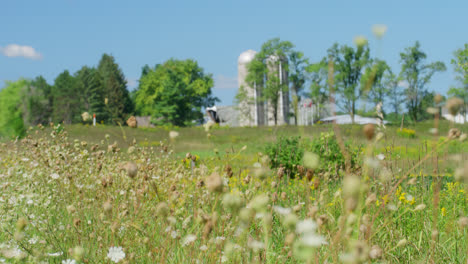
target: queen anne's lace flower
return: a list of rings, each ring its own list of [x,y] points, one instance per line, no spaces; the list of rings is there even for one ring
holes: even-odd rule
[[[125,253],[122,248],[123,247],[110,247],[107,256],[110,259],[114,262],[117,263],[121,260],[125,258]]]

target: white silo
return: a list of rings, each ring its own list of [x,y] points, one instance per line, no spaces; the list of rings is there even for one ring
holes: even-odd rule
[[[239,122],[240,126],[257,126],[259,122],[257,102],[257,93],[255,85],[252,87],[245,81],[248,73],[247,65],[255,58],[256,52],[250,49],[242,53],[241,53],[238,59],[238,85],[239,89],[243,89],[246,94],[247,100],[243,100],[239,105],[239,109],[240,113]]]

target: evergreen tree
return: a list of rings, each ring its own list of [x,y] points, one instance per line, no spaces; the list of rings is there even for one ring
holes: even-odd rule
[[[122,71],[116,62],[113,56],[104,53],[98,65],[98,72],[101,78],[101,85],[105,102],[107,102],[105,106],[107,114],[107,122],[112,123],[118,122],[123,124],[128,115],[133,112],[133,105],[128,91],[126,87],[126,80]]]
[[[80,103],[83,112],[85,111],[92,115],[92,114],[96,114],[96,118],[98,122],[108,119],[105,104],[103,87],[101,83],[101,78],[98,72],[95,68],[90,68],[84,65],[75,75],[77,82],[77,88],[80,93],[81,97]]]
[[[53,100],[53,107],[52,118],[54,122],[65,122],[66,124],[70,124],[73,122],[78,122],[81,120],[80,103],[80,97],[79,97],[76,83],[76,79],[71,75],[68,70],[66,70],[58,76],[54,81],[53,92],[54,97]]]

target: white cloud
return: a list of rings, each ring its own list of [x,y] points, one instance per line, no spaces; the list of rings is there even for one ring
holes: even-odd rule
[[[217,89],[237,89],[238,87],[237,77],[230,77],[222,75],[217,75],[214,79],[214,88]]]
[[[42,59],[42,55],[33,48],[30,46],[23,46],[15,44],[11,44],[4,47],[0,47],[0,53],[8,57],[22,57],[35,60],[40,59]]]

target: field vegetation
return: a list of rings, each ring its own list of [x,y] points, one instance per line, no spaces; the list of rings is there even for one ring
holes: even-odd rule
[[[466,126],[442,122],[436,134],[431,123],[421,123],[409,128],[415,130],[414,137],[401,136],[398,127],[389,126],[385,128],[353,125],[346,126],[318,125],[311,127],[231,128],[211,127],[136,129],[101,125],[94,127],[83,125],[36,127],[29,129],[24,139],[4,142],[0,151],[0,262],[27,263],[341,263],[466,263],[468,254],[467,159]],[[281,149],[271,149],[282,144],[291,152],[301,152],[295,159],[277,159]],[[348,153],[352,153],[355,163],[346,164]],[[335,162],[329,157],[337,157]],[[291,163],[287,169],[285,162]]]

